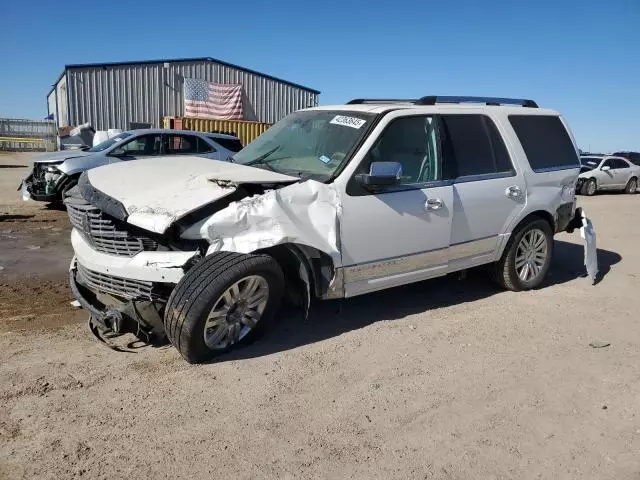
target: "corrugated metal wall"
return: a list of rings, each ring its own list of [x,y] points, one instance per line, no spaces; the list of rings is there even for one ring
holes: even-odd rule
[[[97,131],[109,128],[129,128],[130,122],[149,122],[155,127],[161,127],[162,116],[183,116],[183,82],[185,77],[204,79],[211,82],[228,83],[243,83],[246,96],[247,120],[254,120],[265,123],[274,123],[292,111],[318,105],[318,94],[276,80],[211,61],[171,62],[166,69],[163,63],[137,64],[74,68],[67,70],[67,85],[69,98],[70,124],[75,125],[90,122]]]
[[[0,118],[0,150],[26,151],[33,150],[46,150],[50,151],[55,149],[56,127],[54,121],[40,120],[28,120],[22,119]]]

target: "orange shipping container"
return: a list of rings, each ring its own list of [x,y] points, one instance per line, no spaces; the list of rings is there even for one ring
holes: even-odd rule
[[[234,120],[225,120],[209,119],[186,117],[164,117],[163,122],[164,128],[171,128],[204,132],[213,132],[234,134],[238,136],[243,146],[245,146],[267,130],[271,124],[257,122]]]

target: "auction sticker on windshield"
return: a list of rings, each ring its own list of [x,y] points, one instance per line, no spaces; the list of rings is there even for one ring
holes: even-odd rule
[[[359,129],[366,123],[366,120],[361,119],[347,116],[337,115],[329,122],[332,124],[347,126],[352,128]]]

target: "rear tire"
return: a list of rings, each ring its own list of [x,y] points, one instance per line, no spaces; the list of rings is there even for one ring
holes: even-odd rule
[[[592,178],[592,179],[587,180],[583,185],[580,192],[582,195],[591,196],[595,195],[597,191],[597,185],[596,180]]]
[[[226,252],[220,252],[207,257],[186,273],[174,289],[168,301],[164,320],[165,330],[170,341],[189,363],[198,363],[206,361],[237,346],[254,341],[265,329],[278,311],[284,291],[284,275],[278,263],[269,255],[250,255]]]
[[[625,188],[625,193],[630,194],[635,194],[637,189],[638,183],[637,178],[633,177],[628,181],[628,182]]]
[[[506,246],[501,258],[494,266],[494,277],[503,288],[514,291],[530,290],[539,286],[545,278],[549,268],[553,250],[553,236],[551,227],[547,221],[539,218],[535,218],[520,227],[513,233]]]

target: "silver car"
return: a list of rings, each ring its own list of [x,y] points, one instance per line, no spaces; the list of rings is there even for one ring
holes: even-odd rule
[[[180,130],[160,129],[142,129],[121,133],[87,150],[69,150],[45,153],[35,158],[33,169],[18,188],[22,193],[24,200],[34,200],[53,203],[61,201],[65,192],[77,184],[81,172],[103,165],[157,156],[192,155],[218,160],[226,160],[242,148],[241,142],[236,136],[224,134]]]
[[[638,178],[640,178],[640,168],[622,157],[608,156],[581,156],[581,170],[576,187],[576,192],[589,196],[593,195],[598,191],[617,190],[632,194],[636,192],[638,185]]]

